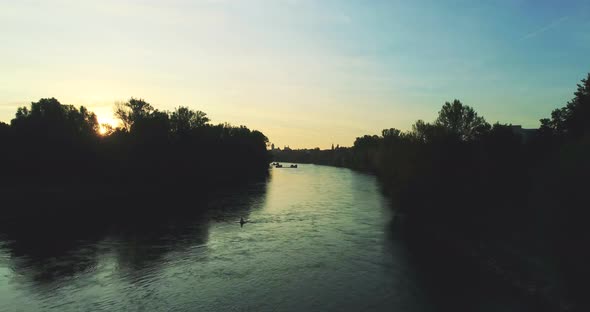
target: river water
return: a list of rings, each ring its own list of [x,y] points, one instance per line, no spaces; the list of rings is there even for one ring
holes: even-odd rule
[[[434,311],[433,302],[426,294],[426,286],[403,243],[393,234],[389,202],[380,192],[374,177],[345,169],[301,164],[297,169],[272,169],[268,181],[253,184],[245,188],[220,193],[194,207],[207,212],[178,218],[165,217],[131,224],[68,227],[64,225],[39,229],[35,235],[23,235],[19,229],[0,230],[0,311]],[[241,216],[250,221],[242,227],[237,222]]]

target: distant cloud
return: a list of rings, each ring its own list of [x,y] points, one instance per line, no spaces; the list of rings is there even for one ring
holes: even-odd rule
[[[569,16],[564,16],[550,22],[550,23],[543,26],[533,31],[528,33],[521,38],[520,40],[526,40],[537,36],[545,32],[558,26],[569,19]]]

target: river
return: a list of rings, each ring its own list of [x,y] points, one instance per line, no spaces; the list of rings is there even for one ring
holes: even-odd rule
[[[0,230],[0,310],[9,311],[435,311],[434,302],[427,294],[427,283],[413,263],[405,246],[392,230],[391,209],[388,200],[381,194],[375,177],[345,169],[301,164],[297,169],[272,169],[268,181],[217,194],[207,201],[199,201],[199,215],[179,218],[169,217],[130,224],[122,223],[97,227],[62,225],[35,230],[35,235],[23,234],[23,229]],[[241,216],[249,221],[241,227],[238,221]]]

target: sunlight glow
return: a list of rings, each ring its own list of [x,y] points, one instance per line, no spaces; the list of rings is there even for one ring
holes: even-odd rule
[[[116,121],[113,117],[109,116],[97,116],[97,119],[99,123],[99,135],[103,135],[107,134],[109,126],[113,128],[113,129],[117,127],[118,125],[118,121]]]
[[[443,103],[457,98],[490,121],[517,124],[533,129],[558,104],[571,99],[572,87],[584,77],[590,43],[590,0],[571,0],[565,6],[554,1],[469,1],[469,5],[450,5],[443,1],[428,0],[408,1],[330,1],[296,0],[268,1],[188,0],[24,1],[0,1],[0,67],[5,75],[0,75],[0,121],[9,123],[18,107],[45,97],[54,97],[62,103],[84,106],[101,116],[111,115],[115,101],[125,101],[132,97],[143,98],[157,109],[170,111],[179,105],[205,111],[216,122],[227,122],[260,130],[277,146],[330,148],[332,144],[351,146],[358,135],[379,133],[392,127],[408,131],[417,119],[432,120]]]

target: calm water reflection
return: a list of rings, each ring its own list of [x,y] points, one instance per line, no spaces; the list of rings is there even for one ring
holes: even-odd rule
[[[165,213],[175,207],[162,207],[162,214],[145,220],[96,222],[91,225],[62,222],[48,224],[42,220],[29,221],[26,227],[15,224],[3,225],[0,236],[0,310],[8,311],[432,311],[417,273],[404,248],[391,232],[388,203],[380,193],[375,178],[343,169],[302,164],[298,169],[273,169],[269,181],[215,195],[209,200],[194,205],[204,213]],[[237,222],[241,216],[251,221],[242,228]]]

